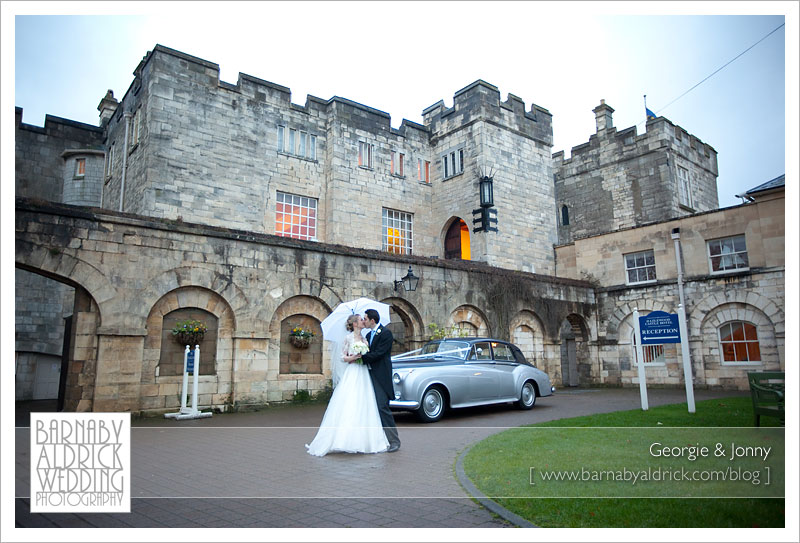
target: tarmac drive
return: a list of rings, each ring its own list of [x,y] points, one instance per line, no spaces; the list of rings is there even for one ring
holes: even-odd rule
[[[456,458],[467,447],[503,429],[555,419],[640,408],[638,388],[617,389],[564,389],[549,397],[539,398],[533,410],[521,411],[507,405],[449,411],[440,422],[423,425],[410,413],[395,414],[402,445],[398,452],[366,455],[332,454],[319,458],[306,454],[304,445],[313,439],[326,407],[321,404],[277,406],[249,413],[217,414],[210,418],[181,421],[162,418],[131,419],[131,513],[30,513],[30,473],[28,412],[45,410],[37,403],[18,404],[16,436],[16,527],[173,527],[268,528],[301,527],[430,528],[513,527],[475,502],[459,483],[454,470]],[[686,402],[684,389],[648,389],[649,406]],[[747,392],[695,390],[696,400],[747,394]]]

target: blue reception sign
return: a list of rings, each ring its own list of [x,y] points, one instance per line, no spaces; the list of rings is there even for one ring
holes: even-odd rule
[[[187,355],[187,370],[186,368],[187,373],[194,373],[195,353],[194,351],[190,350]]]
[[[672,343],[681,343],[678,315],[659,311],[655,311],[645,316],[639,317],[640,326],[642,341],[642,345]]]

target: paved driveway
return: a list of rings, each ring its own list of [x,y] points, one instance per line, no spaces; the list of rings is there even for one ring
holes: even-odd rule
[[[132,512],[128,514],[30,514],[29,509],[29,430],[25,426],[16,428],[16,524],[23,527],[403,527],[503,527],[511,525],[475,503],[458,482],[453,472],[456,458],[468,446],[506,428],[574,416],[639,408],[638,389],[562,390],[552,397],[540,398],[532,411],[519,411],[507,405],[451,412],[436,424],[421,424],[409,413],[396,416],[403,445],[398,453],[370,455],[332,454],[321,458],[309,456],[303,447],[313,439],[323,414],[325,405],[277,406],[259,412],[215,415],[211,418],[183,421],[155,418],[132,421],[131,469]],[[649,390],[650,406],[685,402],[684,390]],[[729,392],[697,390],[696,400],[733,395]]]

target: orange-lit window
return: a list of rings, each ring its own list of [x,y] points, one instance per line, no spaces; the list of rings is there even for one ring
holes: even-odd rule
[[[664,347],[661,343],[656,345],[643,345],[642,348],[644,363],[661,363],[665,362]],[[631,336],[632,340],[631,342],[633,347],[633,357],[634,363],[638,363],[638,358],[636,350],[636,335],[634,331]]]
[[[426,183],[430,183],[430,161],[418,159],[418,180]]]
[[[391,158],[391,171],[392,175],[401,176],[401,178],[404,174],[404,153],[398,151],[392,150],[390,154]]]
[[[412,227],[413,215],[409,213],[383,208],[383,250],[389,252],[400,254],[412,254]]]
[[[317,199],[278,192],[276,198],[276,210],[275,233],[280,236],[308,240],[316,240],[317,222]]]
[[[78,177],[84,177],[85,175],[86,158],[78,158],[76,161],[76,167],[75,176]]]
[[[756,362],[761,361],[760,348],[756,327],[751,323],[740,321],[734,321],[723,324],[719,329],[719,336],[723,362]]]

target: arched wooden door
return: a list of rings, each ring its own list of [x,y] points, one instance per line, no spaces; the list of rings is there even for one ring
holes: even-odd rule
[[[469,234],[469,228],[461,218],[453,221],[447,231],[445,238],[445,259],[457,259],[470,260],[471,256]]]

